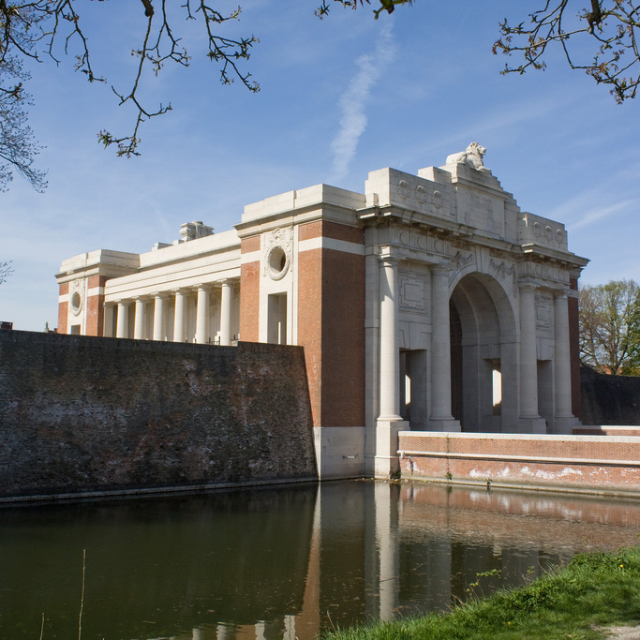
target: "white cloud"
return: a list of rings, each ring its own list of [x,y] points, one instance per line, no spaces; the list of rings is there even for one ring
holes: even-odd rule
[[[334,156],[331,181],[338,181],[344,178],[348,171],[349,165],[356,153],[358,143],[367,126],[367,117],[365,110],[370,98],[371,90],[395,55],[395,48],[392,39],[390,23],[385,23],[381,31],[374,54],[361,56],[356,63],[360,69],[353,78],[348,88],[340,99],[339,104],[341,113],[340,124],[340,129],[333,141],[331,146]]]
[[[590,225],[606,217],[609,217],[629,209],[637,203],[639,199],[629,199],[604,207],[599,207],[593,208],[581,214],[581,219],[567,227],[571,232],[582,227]]]

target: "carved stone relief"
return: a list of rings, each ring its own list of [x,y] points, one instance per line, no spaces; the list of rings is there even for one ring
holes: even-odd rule
[[[430,212],[442,216],[449,217],[453,214],[449,211],[448,201],[446,195],[442,190],[434,189],[434,185],[427,182],[416,182],[412,180],[403,179],[399,179],[395,188],[395,192],[400,203],[405,206],[414,207],[419,211]]]
[[[450,275],[449,280],[450,283],[454,281],[462,270],[476,261],[476,255],[472,252],[462,252],[459,249],[453,258],[452,263],[453,269]]]
[[[551,330],[551,308],[553,300],[551,295],[539,293],[535,295],[536,321],[536,328],[542,330]]]
[[[493,270],[496,278],[502,281],[507,285],[511,279],[511,288],[513,297],[518,297],[518,280],[516,268],[513,264],[508,265],[506,261],[499,262],[492,258],[490,261],[490,266]]]
[[[70,288],[69,307],[74,315],[77,316],[81,313],[84,302],[84,280],[81,279],[72,281]]]
[[[292,263],[292,251],[293,227],[283,227],[264,234],[263,239],[263,256],[264,274],[275,280],[280,280],[286,275],[290,268]]]
[[[442,255],[448,255],[449,251],[449,242],[433,236],[422,234],[407,230],[400,230],[392,235],[394,243],[407,248]]]
[[[427,284],[426,277],[421,275],[405,271],[399,271],[399,308],[401,312],[408,313],[426,314],[428,308],[426,300]]]
[[[409,196],[409,183],[405,180],[400,180],[398,183],[398,187],[397,191],[399,196],[402,201],[406,201]]]

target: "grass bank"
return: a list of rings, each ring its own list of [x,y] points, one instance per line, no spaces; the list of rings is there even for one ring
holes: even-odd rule
[[[484,600],[476,600],[463,605],[446,614],[437,614],[333,632],[325,636],[334,640],[588,640],[606,637],[606,633],[596,628],[604,625],[640,623],[640,546],[611,553],[578,554],[566,568],[552,571],[518,590],[500,592]]]

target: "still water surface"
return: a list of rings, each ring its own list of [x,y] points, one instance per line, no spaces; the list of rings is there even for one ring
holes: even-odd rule
[[[445,609],[468,596],[470,589],[488,592],[498,587],[520,584],[528,576],[536,576],[549,564],[566,562],[578,551],[636,544],[640,527],[640,503],[542,494],[490,491],[407,483],[400,485],[360,481],[309,486],[101,504],[8,509],[0,510],[0,640],[39,639],[44,612],[43,640],[77,638],[82,589],[82,556],[86,549],[86,569],[82,619],[82,640],[145,640],[156,638],[183,640],[256,640],[281,638],[311,640],[323,630],[370,620]],[[471,587],[480,572],[494,571],[496,575],[479,579],[480,587]]]

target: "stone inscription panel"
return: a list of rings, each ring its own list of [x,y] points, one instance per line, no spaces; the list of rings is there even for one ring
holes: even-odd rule
[[[427,302],[427,284],[426,277],[420,275],[407,272],[399,272],[399,308],[401,312],[408,313],[426,314],[428,309]]]

